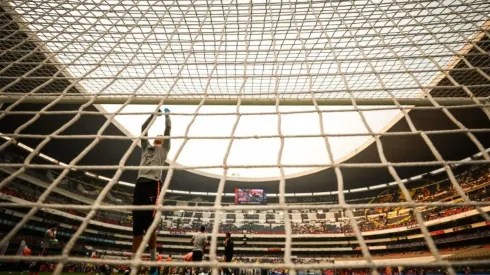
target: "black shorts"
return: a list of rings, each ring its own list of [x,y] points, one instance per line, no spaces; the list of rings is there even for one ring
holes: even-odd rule
[[[227,254],[229,255],[225,254],[224,257],[225,255],[225,262],[231,262],[233,257],[233,255]]]
[[[194,250],[192,254],[192,261],[194,262],[198,261],[202,261],[203,257],[203,251],[196,251]]]
[[[148,179],[141,178],[137,180],[134,190],[133,201],[133,205],[155,205],[158,196],[160,191],[161,185],[159,181],[152,180]],[[142,210],[138,211],[134,210],[132,211],[133,219],[133,236],[139,236],[143,235],[148,229],[153,221],[156,211],[152,210]]]

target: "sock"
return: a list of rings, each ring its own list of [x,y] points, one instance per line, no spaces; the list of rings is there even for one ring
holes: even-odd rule
[[[152,261],[156,261],[156,249],[150,249],[150,260]]]

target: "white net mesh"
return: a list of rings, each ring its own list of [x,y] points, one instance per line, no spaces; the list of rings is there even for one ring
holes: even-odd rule
[[[484,97],[487,89],[488,73],[477,63],[487,58],[487,49],[480,39],[488,39],[488,4],[484,1],[390,2],[332,2],[310,1],[289,3],[277,1],[257,3],[250,2],[160,1],[100,1],[71,3],[40,1],[13,1],[5,5],[6,11],[17,16],[3,28],[12,31],[4,36],[10,43],[3,55],[24,55],[24,58],[14,59],[1,71],[14,70],[20,63],[33,69],[25,72],[22,80],[14,75],[4,78],[11,83],[1,91],[16,92],[44,91],[51,93],[67,92],[65,82],[56,80],[69,80],[86,92],[102,95],[136,94],[150,96],[168,94],[173,98],[200,99],[205,95],[210,99],[236,100],[238,94],[243,98],[266,99],[304,99],[313,94],[319,99],[382,99],[394,97],[401,99],[420,98],[436,86],[439,78],[451,72],[460,75],[462,81],[480,80],[469,83],[450,83],[438,86],[438,97],[469,96],[458,87],[465,84],[472,95]],[[45,55],[45,60],[32,60],[32,50],[25,47],[26,39],[18,34],[25,31],[30,41],[37,41],[36,52]],[[63,71],[55,75],[42,75],[53,65]],[[50,81],[49,88],[35,86]],[[19,24],[22,28],[13,32],[13,24]],[[21,85],[25,80],[34,82]],[[463,62],[467,66],[455,66]]]
[[[29,209],[0,242],[4,244],[18,233],[41,209],[80,210],[88,211],[58,256],[32,256],[32,260],[57,261],[55,274],[60,274],[69,262],[90,262],[132,265],[134,275],[140,265],[163,265],[155,262],[145,262],[140,259],[151,234],[146,234],[133,260],[123,259],[94,259],[71,256],[71,251],[99,212],[109,210],[156,209],[157,213],[148,233],[158,228],[165,210],[214,211],[209,260],[202,263],[173,263],[169,265],[211,267],[214,274],[226,263],[218,263],[217,249],[222,211],[243,210],[271,210],[342,209],[362,253],[363,261],[313,264],[293,263],[293,227],[290,215],[284,214],[284,247],[283,263],[234,263],[234,267],[310,269],[367,267],[375,274],[388,263],[373,260],[369,246],[354,214],[355,209],[373,209],[381,207],[412,207],[414,219],[434,260],[426,265],[446,267],[451,275],[456,274],[453,266],[486,264],[486,260],[452,261],[443,258],[421,213],[428,207],[474,207],[485,221],[490,222],[488,201],[472,201],[453,172],[454,167],[462,164],[487,165],[490,161],[487,147],[490,86],[489,52],[490,4],[486,1],[313,1],[286,2],[280,1],[92,1],[2,1],[0,70],[1,98],[5,105],[0,117],[0,123],[11,116],[34,115],[3,135],[6,140],[0,147],[0,152],[17,143],[20,138],[41,140],[22,162],[0,164],[0,168],[12,169],[0,184],[3,189],[30,169],[52,169],[59,172],[33,203],[3,202],[1,207]],[[137,137],[104,134],[128,105],[154,103],[155,111],[170,104],[193,104],[197,106],[193,112],[171,114],[191,117],[182,136],[171,136],[183,140],[175,149],[159,198],[159,206],[108,205],[103,203],[125,171],[135,171],[141,167],[127,165],[128,160],[155,120]],[[181,153],[189,140],[210,138],[189,134],[204,105],[236,105],[236,111],[225,114],[237,117],[229,135],[219,138],[227,141],[226,151],[221,165],[177,166]],[[231,168],[277,168],[280,172],[277,204],[262,206],[223,206],[222,199]],[[318,205],[288,203],[285,168],[295,167],[329,168],[334,171],[337,185],[338,203]],[[213,206],[162,206],[175,170],[193,170],[205,168],[222,168]],[[352,204],[346,201],[344,178],[348,168],[386,168],[406,201],[402,202]],[[45,202],[73,169],[94,171],[109,170],[116,171],[91,204],[54,204]],[[399,168],[434,166],[442,168],[460,202],[415,202]],[[237,139],[257,139],[276,137],[280,142],[276,164],[270,165],[251,164],[235,166],[228,163],[231,147]],[[329,162],[311,165],[283,164],[283,153],[285,138],[322,137]],[[241,105],[275,105],[275,111],[256,113],[252,115],[274,115],[277,119],[277,134],[273,136],[235,136],[242,115]],[[339,162],[332,152],[331,139],[366,135],[374,139],[377,162]],[[415,136],[421,139],[434,160],[393,162],[386,155],[382,137]],[[319,135],[283,135],[281,119],[289,113],[280,110],[281,105],[309,105],[315,109],[303,112],[319,114]],[[89,142],[68,164],[41,164],[33,162],[48,143],[61,139],[89,139]],[[79,165],[80,161],[105,139],[131,141],[130,146],[119,161],[106,165]],[[446,159],[434,143],[432,135],[462,134],[469,140],[474,151],[479,154],[477,159]],[[323,119],[326,112],[354,112],[359,114],[365,133],[332,134],[325,131]],[[374,131],[366,118],[366,111],[399,109],[408,130]],[[411,111],[440,112],[454,127],[444,129],[419,128],[412,118]],[[77,123],[81,116],[105,115],[107,119],[95,134],[69,135],[64,132]],[[57,129],[47,134],[24,133],[44,115],[73,115]],[[479,127],[468,127],[454,112],[471,109],[479,111],[484,119]],[[89,110],[92,104],[121,103],[115,112]],[[408,263],[401,257],[389,261],[389,265],[415,267],[421,263]],[[81,104],[77,110],[59,111],[55,106],[62,103]],[[43,103],[41,110],[16,110],[27,103]],[[343,109],[326,110],[319,107],[325,104],[349,105]],[[366,104],[391,106],[362,108]],[[2,261],[17,257],[1,256]]]

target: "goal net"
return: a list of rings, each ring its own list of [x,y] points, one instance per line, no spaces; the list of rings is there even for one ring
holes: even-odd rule
[[[198,263],[172,262],[164,265],[179,267],[207,267],[216,275],[221,267],[302,270],[340,268],[366,268],[375,274],[387,266],[417,267],[421,263],[409,262],[400,257],[385,261],[375,260],[356,212],[388,207],[392,209],[410,209],[433,261],[426,263],[428,267],[445,267],[451,275],[455,274],[455,267],[487,264],[486,260],[476,259],[457,261],[442,256],[424,217],[426,208],[468,207],[477,212],[484,222],[490,223],[488,199],[472,199],[454,170],[461,165],[489,165],[490,75],[490,3],[486,1],[394,1],[390,0],[342,1],[215,1],[163,1],[91,0],[71,1],[14,0],[1,2],[0,103],[1,152],[20,144],[24,140],[36,141],[23,161],[0,163],[0,168],[10,170],[0,183],[0,188],[6,189],[30,170],[56,170],[40,194],[31,202],[2,200],[1,207],[15,210],[24,209],[22,217],[0,241],[1,246],[13,238],[39,213],[45,211],[83,211],[85,215],[58,255],[30,256],[33,261],[56,261],[55,274],[61,274],[70,263],[95,263],[130,264],[135,275],[139,266],[163,266],[162,263],[141,260],[151,234],[146,234],[134,258],[113,258],[95,259],[70,255],[71,251],[99,213],[154,209],[157,213],[148,233],[158,229],[166,211],[187,211],[212,212],[209,260]],[[121,116],[157,114],[159,109],[190,104],[190,111],[172,112],[171,116],[189,118],[180,135],[163,137],[179,141],[172,154],[156,207],[103,203],[109,197],[115,200],[113,191],[126,171],[136,171],[142,167],[127,164],[142,139],[154,139],[143,135],[156,123],[153,118],[141,135],[115,135],[107,133]],[[283,211],[284,245],[281,263],[221,263],[218,252],[221,224],[227,212],[238,211]],[[341,211],[362,255],[362,260],[354,262],[297,263],[294,259],[292,210],[312,210]],[[278,203],[245,206],[222,204],[229,179],[238,180],[232,169],[257,169],[268,168],[277,171]],[[164,205],[174,173],[218,168],[220,172],[213,205]],[[335,179],[335,202],[322,204],[295,204],[288,202],[289,168],[330,169]],[[371,203],[353,203],[346,200],[346,174],[354,168],[385,169],[403,199]],[[113,171],[106,185],[97,192],[92,204],[46,202],[74,171],[87,171],[96,176],[102,170]],[[442,170],[458,198],[455,202],[418,200],[407,184],[407,168],[429,167]],[[259,161],[237,165],[229,164],[230,149],[238,140],[278,139],[274,164],[260,165]],[[185,165],[178,161],[189,140],[223,139],[224,156],[220,165]],[[285,143],[290,139],[321,138],[326,162],[313,164],[284,164],[283,159]],[[346,139],[360,136],[372,139],[374,159],[342,162],[335,153],[334,139]],[[46,145],[68,139],[83,140],[83,149],[68,162],[36,163],[35,158],[43,155]],[[107,165],[81,165],[81,161],[104,141],[127,141],[129,146],[119,159]],[[424,160],[392,161],[394,138],[417,137],[428,153]],[[232,116],[231,132],[219,137],[192,136],[193,127],[201,117]],[[272,116],[276,122],[271,135],[237,135],[237,129],[245,116]],[[330,133],[325,125],[327,115],[348,113],[358,117],[363,130],[346,134]],[[284,117],[308,113],[318,122],[315,134],[284,134]],[[395,111],[404,128],[374,129],[368,113],[387,110]],[[464,157],[451,158],[435,144],[442,141],[451,142],[454,135],[464,138],[470,149]],[[83,117],[98,116],[107,118],[95,133],[67,134]],[[50,133],[33,126],[45,117],[68,114],[69,119]],[[435,113],[451,126],[424,125],[421,121]],[[208,105],[221,105],[233,108],[221,111],[202,112]],[[151,112],[135,109],[128,114],[127,109],[140,104],[152,104]],[[28,118],[12,127],[6,124],[9,118],[23,116]],[[269,109],[244,110],[244,105],[267,105]],[[25,259],[19,256],[0,256],[1,261]],[[289,105],[306,105],[307,109],[283,109]],[[100,104],[118,104],[111,107]]]

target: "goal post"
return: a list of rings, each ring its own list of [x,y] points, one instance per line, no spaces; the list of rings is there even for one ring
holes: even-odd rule
[[[143,104],[147,105],[154,104],[158,104],[162,101],[162,97],[156,96],[119,96],[103,95],[95,97],[89,94],[47,95],[17,95],[2,94],[0,97],[0,102],[8,104],[19,101],[23,103],[40,104],[49,103],[56,99],[59,104],[84,104],[92,100],[94,104],[123,104],[129,102],[129,104]],[[169,105],[199,105],[204,99],[204,105],[237,105],[239,100],[241,105],[276,106],[276,98],[211,98],[170,98],[164,99],[164,104]],[[363,105],[374,106],[378,105],[386,106],[395,105],[395,102],[389,98],[374,98],[370,99],[360,98],[353,99],[347,98],[322,98],[320,99],[315,99],[318,105],[329,106],[339,106],[341,105],[352,106],[354,101],[356,105]],[[490,99],[485,97],[465,98],[451,98],[434,98],[435,102],[442,106],[448,106],[469,105],[465,107],[490,107]],[[289,98],[281,98],[278,105],[285,106],[312,106],[313,99],[304,98],[300,99]],[[425,98],[397,98],[399,105],[427,106],[434,106],[430,100]],[[475,100],[481,102],[481,104],[475,104]]]

